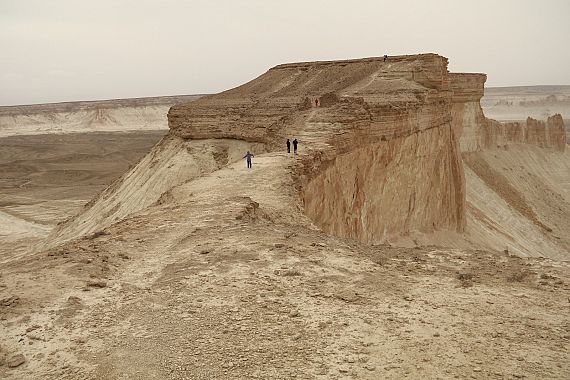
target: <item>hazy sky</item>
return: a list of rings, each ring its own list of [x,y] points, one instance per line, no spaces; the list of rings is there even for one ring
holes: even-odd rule
[[[570,84],[570,0],[415,0],[186,0],[0,0],[0,105],[216,92],[236,86],[257,76],[276,64],[295,61],[323,60],[429,52],[438,53],[450,58],[450,71],[486,72],[489,86],[549,84]]]

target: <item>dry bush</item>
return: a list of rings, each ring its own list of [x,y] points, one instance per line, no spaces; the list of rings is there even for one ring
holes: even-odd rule
[[[473,285],[473,280],[475,277],[472,273],[460,272],[458,272],[456,278],[461,282],[460,286],[464,288],[472,287]]]
[[[512,273],[506,278],[508,282],[522,282],[532,274],[529,270],[523,269]]]

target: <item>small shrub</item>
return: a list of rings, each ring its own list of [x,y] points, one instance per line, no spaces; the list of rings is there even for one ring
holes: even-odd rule
[[[524,282],[524,281],[531,273],[531,272],[525,269],[526,270],[521,270],[511,274],[507,277],[507,281],[510,282]]]

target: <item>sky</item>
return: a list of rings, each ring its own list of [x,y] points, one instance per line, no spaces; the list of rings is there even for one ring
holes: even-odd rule
[[[488,74],[487,86],[542,85],[570,85],[570,0],[389,0],[152,0],[0,0],[0,105],[6,105],[170,95],[213,93],[237,86],[256,77],[275,65],[287,62],[339,59],[434,52],[450,58],[449,70],[456,72],[483,72]]]

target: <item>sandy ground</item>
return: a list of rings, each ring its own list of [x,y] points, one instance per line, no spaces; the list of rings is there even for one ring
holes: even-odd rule
[[[318,231],[300,211],[301,205],[293,192],[296,161],[291,155],[273,153],[256,156],[253,170],[248,170],[242,161],[176,188],[165,205],[158,204],[89,237],[3,265],[0,289],[3,348],[7,364],[24,355],[26,362],[14,369],[0,367],[4,378],[89,379],[128,378],[146,379],[275,378],[339,379],[358,378],[569,378],[570,325],[567,314],[570,278],[568,264],[548,260],[526,259],[497,253],[426,246],[413,249],[359,244],[353,241],[330,237]]]
[[[0,263],[35,248],[38,242],[47,235],[54,225],[79,211],[81,207],[147,153],[154,144],[164,135],[163,131],[141,132],[134,133],[100,133],[53,135],[15,136],[0,139]]]

